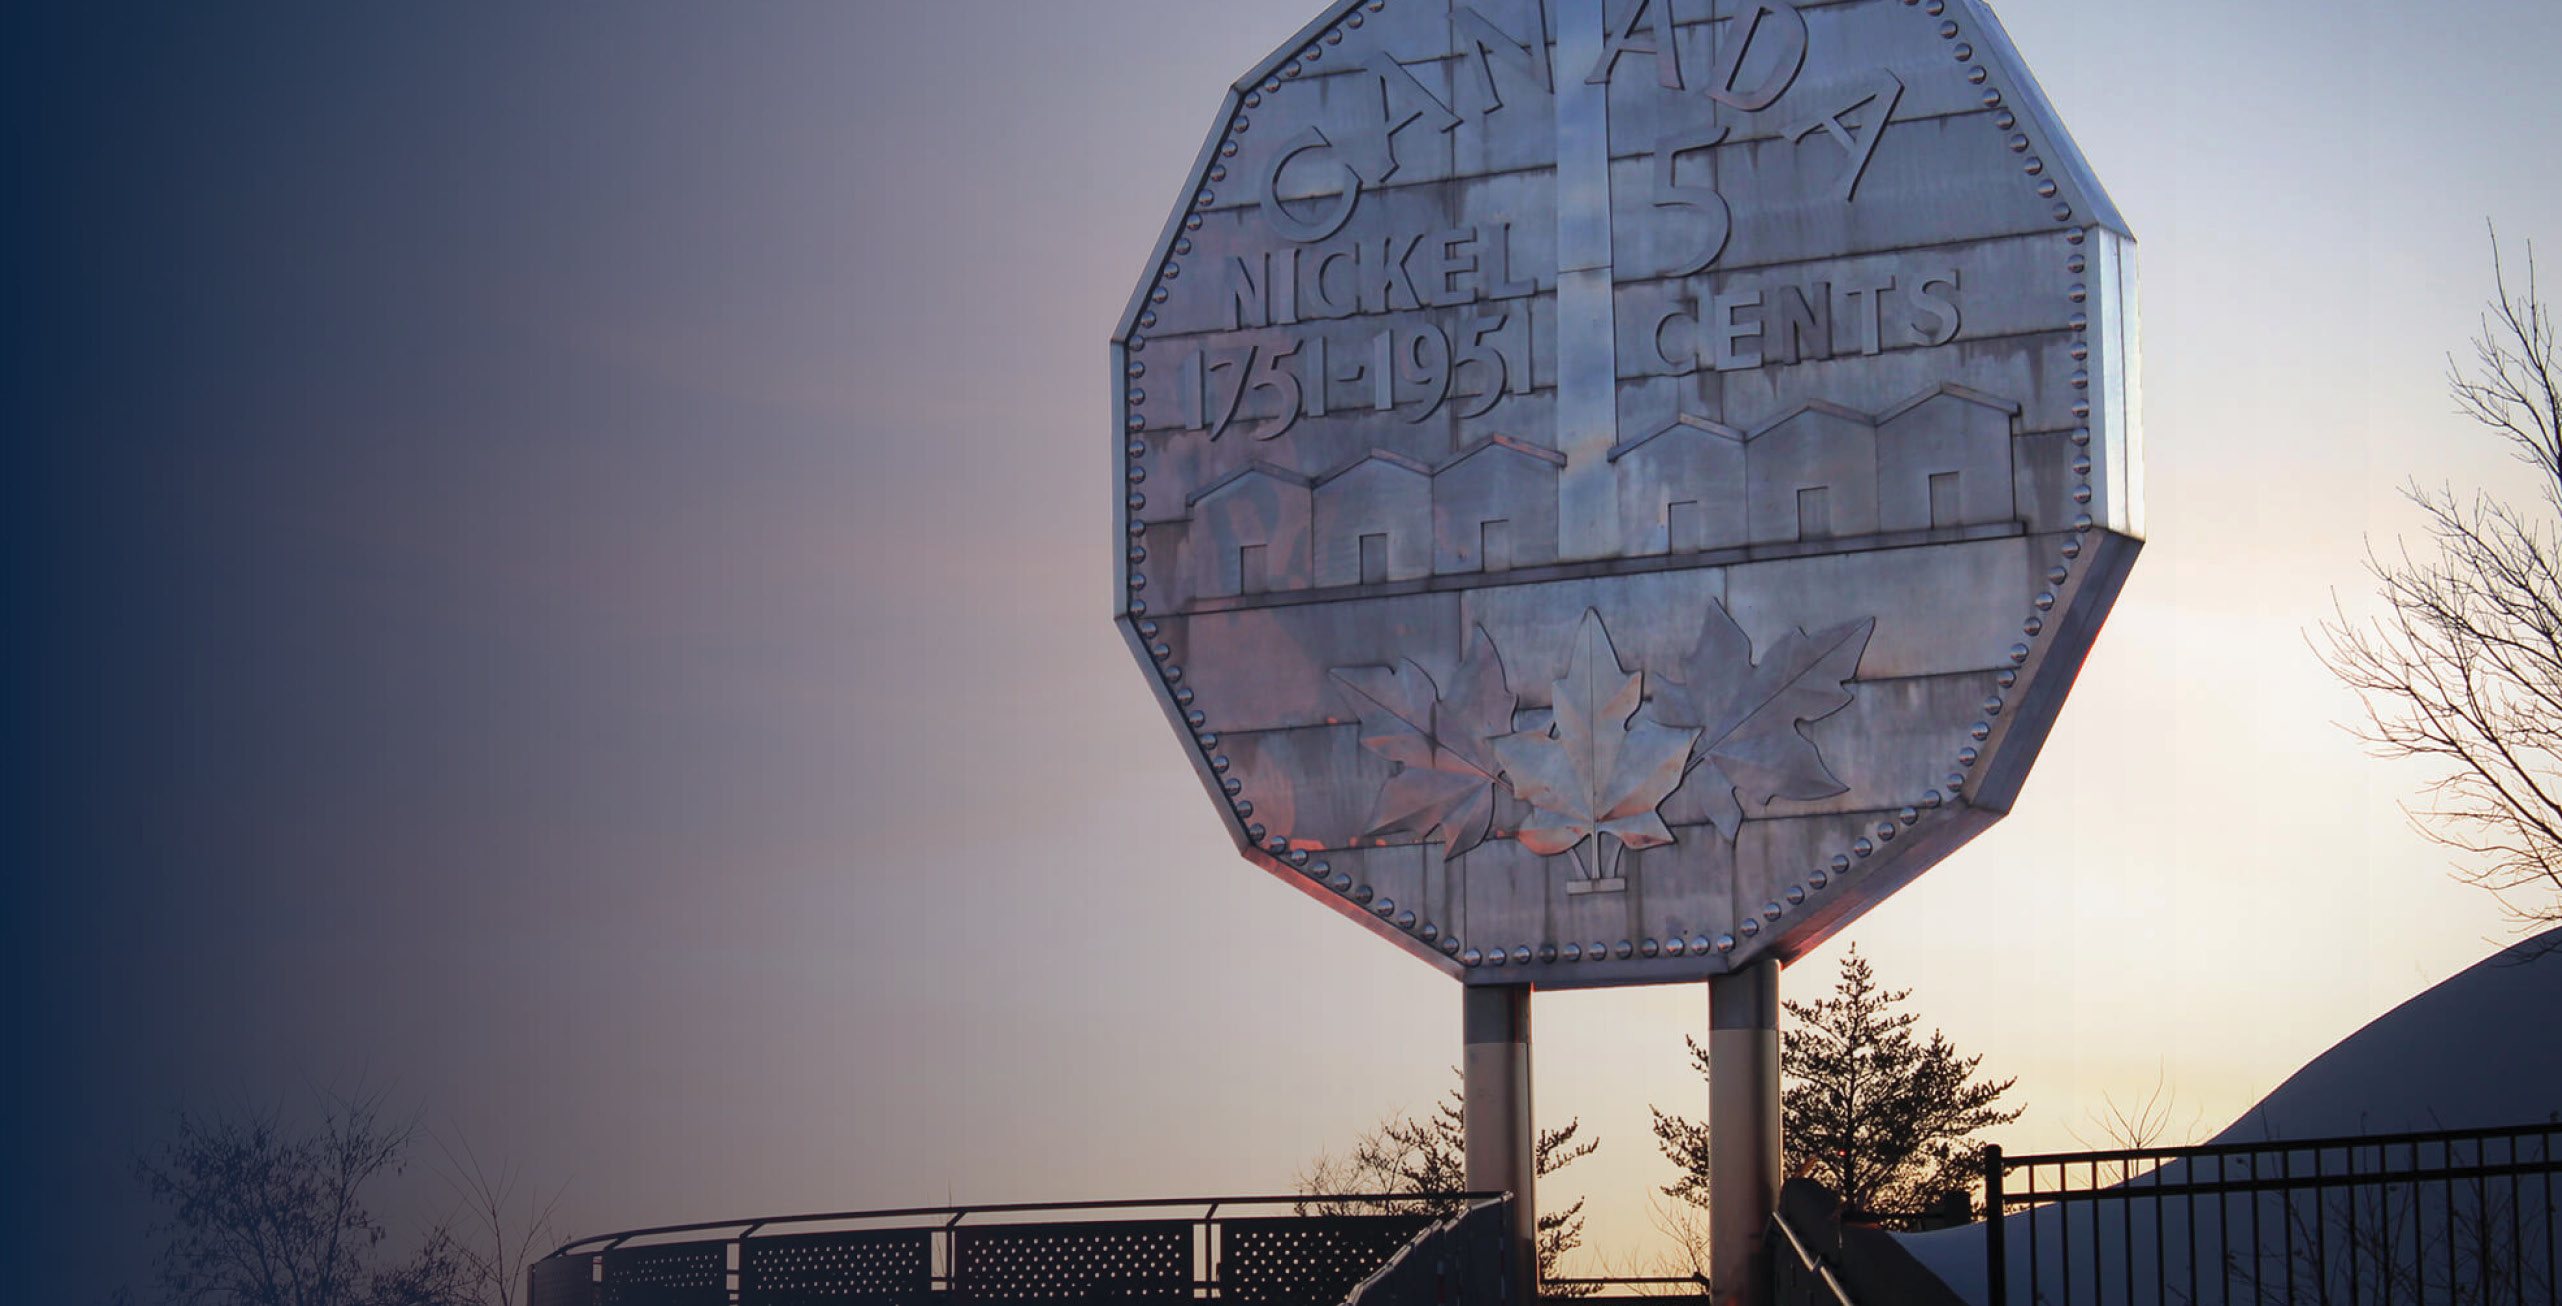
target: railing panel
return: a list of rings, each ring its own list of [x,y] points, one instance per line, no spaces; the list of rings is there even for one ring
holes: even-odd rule
[[[972,1303],[1141,1302],[1189,1300],[1192,1292],[1193,1222],[1188,1220],[1145,1220],[961,1227],[955,1231],[955,1287],[960,1300]]]
[[[598,1306],[598,1287],[595,1281],[595,1258],[591,1253],[571,1256],[555,1256],[535,1263],[530,1270],[529,1279],[528,1306]]]
[[[1216,1275],[1224,1300],[1249,1304],[1338,1303],[1432,1222],[1424,1215],[1349,1215],[1233,1219],[1220,1222]]]
[[[934,1230],[921,1228],[788,1234],[745,1239],[741,1244],[740,1306],[923,1306],[931,1297]]]
[[[1460,1214],[1434,1223],[1391,1258],[1387,1264],[1361,1282],[1343,1300],[1347,1306],[1522,1306],[1527,1296],[1522,1286],[1505,1282],[1510,1199],[1480,1200]]]
[[[728,1306],[729,1240],[613,1248],[603,1253],[602,1306]]]
[[[998,1204],[821,1212],[643,1228],[573,1240],[531,1268],[527,1306],[1070,1306],[1234,1300],[1238,1306],[1333,1306],[1437,1227],[1432,1213],[1499,1207],[1502,1193],[1419,1194],[1305,1194]],[[1477,1272],[1436,1255],[1435,1283]],[[1358,1215],[1279,1215],[1310,1210],[1358,1211]],[[1468,1242],[1443,1239],[1444,1252]]]

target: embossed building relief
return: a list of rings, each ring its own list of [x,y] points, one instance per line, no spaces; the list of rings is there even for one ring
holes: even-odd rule
[[[1115,338],[1122,626],[1242,851],[1266,869],[1461,979],[1566,986],[1690,979],[1812,946],[2006,813],[2141,543],[2131,238],[1987,8],[1968,0],[1353,0],[1332,6],[1228,95]]]

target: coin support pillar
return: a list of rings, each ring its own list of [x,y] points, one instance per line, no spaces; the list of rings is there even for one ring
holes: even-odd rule
[[[1710,1264],[1715,1300],[1721,1306],[1767,1303],[1771,1269],[1763,1242],[1781,1175],[1780,1042],[1778,1027],[1780,963],[1767,957],[1733,973],[1710,979]]]
[[[1519,1306],[1535,1301],[1536,1258],[1535,1149],[1531,1071],[1531,986],[1527,984],[1463,985],[1464,1182],[1469,1190],[1512,1192],[1507,1263],[1507,1300]]]

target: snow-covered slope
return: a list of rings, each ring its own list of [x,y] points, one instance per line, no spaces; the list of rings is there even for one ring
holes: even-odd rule
[[[2225,1143],[2496,1126],[2546,1120],[2562,1108],[2562,928],[2512,947],[2405,1002],[2316,1058],[2211,1141]]]
[[[2446,1129],[2451,1130],[2562,1120],[2562,927],[2511,947],[2398,1006],[2317,1057],[2211,1141],[2218,1143],[2249,1143]],[[1970,1301],[1984,1301],[1984,1225],[1904,1237],[1905,1247]],[[2024,1247],[2024,1216],[2014,1214],[2007,1225],[2010,1246]]]

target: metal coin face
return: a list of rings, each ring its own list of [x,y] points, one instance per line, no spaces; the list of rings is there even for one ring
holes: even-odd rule
[[[1240,80],[1224,104],[1116,335],[1114,452],[1121,625],[1245,857],[1462,980],[1566,987],[1689,980],[1804,951],[2007,813],[2142,541],[2132,238],[1990,12],[1976,1],[1602,0],[1348,0]],[[1294,870],[1304,854],[1339,868],[1321,879]]]

